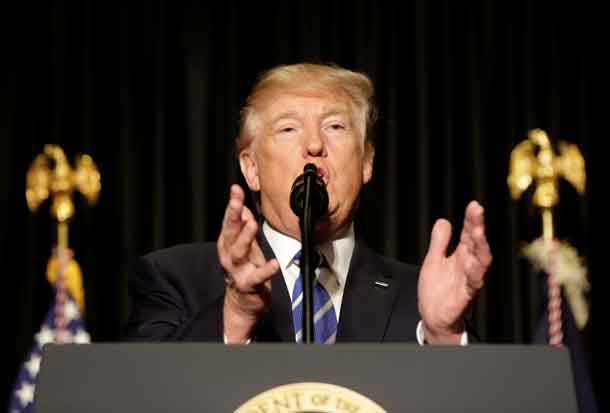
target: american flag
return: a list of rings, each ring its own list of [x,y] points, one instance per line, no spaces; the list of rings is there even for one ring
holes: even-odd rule
[[[77,305],[70,295],[58,293],[55,297],[40,330],[35,336],[32,350],[21,368],[14,387],[9,405],[8,413],[32,412],[36,382],[40,366],[43,346],[48,343],[90,343],[90,338]]]

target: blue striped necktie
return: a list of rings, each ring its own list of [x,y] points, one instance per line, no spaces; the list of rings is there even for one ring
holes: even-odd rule
[[[332,300],[324,285],[319,281],[319,274],[322,267],[329,267],[320,253],[316,251],[319,258],[316,268],[316,278],[313,285],[314,315],[314,342],[320,344],[335,343],[337,327],[337,319],[336,314]],[[303,342],[303,337],[302,321],[303,307],[302,280],[302,275],[298,276],[293,289],[292,300],[293,318],[296,342]],[[293,259],[296,265],[299,265],[301,253],[300,250]]]

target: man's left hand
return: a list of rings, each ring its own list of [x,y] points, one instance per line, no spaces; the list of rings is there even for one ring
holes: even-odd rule
[[[458,344],[465,329],[463,318],[465,312],[484,283],[484,278],[493,258],[485,235],[484,210],[475,200],[467,206],[459,244],[451,255],[447,257],[447,249],[452,233],[451,224],[445,219],[438,219],[433,227],[429,248],[421,269],[418,287],[419,311],[423,321],[425,341],[432,344]]]

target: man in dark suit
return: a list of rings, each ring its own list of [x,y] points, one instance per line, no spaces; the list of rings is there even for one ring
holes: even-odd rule
[[[354,237],[353,219],[361,189],[372,177],[374,152],[368,133],[374,121],[373,88],[369,79],[362,74],[329,65],[301,64],[277,67],[261,75],[242,109],[237,149],[241,170],[264,220],[261,225],[244,203],[245,194],[239,186],[232,185],[218,243],[185,245],[155,252],[139,259],[130,282],[131,312],[127,328],[128,338],[135,340],[183,340],[246,343],[253,341],[301,341],[300,312],[302,308],[299,275],[300,230],[297,216],[291,211],[289,199],[292,184],[308,162],[314,164],[330,195],[328,211],[315,226],[315,237],[321,258],[314,287],[321,293],[315,306],[315,330],[324,332],[315,342],[330,343],[337,341],[417,341],[421,344],[463,344],[467,342],[464,315],[480,289],[492,258],[485,236],[483,207],[473,201],[467,206],[459,246],[448,257],[446,249],[451,236],[451,226],[447,220],[438,220],[433,227],[429,250],[420,269],[377,255]]]

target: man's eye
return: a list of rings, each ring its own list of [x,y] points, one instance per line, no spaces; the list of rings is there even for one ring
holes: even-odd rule
[[[287,133],[294,132],[296,129],[292,127],[283,127],[285,128],[281,128],[280,131],[282,133]]]
[[[344,125],[340,124],[336,123],[338,124],[331,124],[330,127],[331,129],[336,130],[341,130],[345,129]]]

